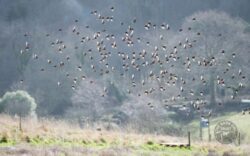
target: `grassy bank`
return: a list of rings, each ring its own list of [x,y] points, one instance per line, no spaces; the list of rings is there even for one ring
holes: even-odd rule
[[[248,155],[247,145],[238,146],[232,145],[222,145],[216,142],[200,142],[197,140],[192,140],[192,146],[189,148],[169,147],[165,147],[159,144],[162,143],[187,143],[187,138],[175,137],[162,135],[144,134],[139,134],[131,130],[124,130],[108,131],[101,129],[92,128],[86,129],[82,129],[75,125],[63,121],[53,120],[43,120],[37,121],[29,119],[24,119],[22,131],[18,130],[18,119],[12,118],[3,114],[0,118],[0,124],[2,125],[0,128],[0,155],[20,155],[24,154],[31,155],[56,155],[62,156],[71,155],[101,155],[106,156],[119,155],[141,155],[145,156],[149,155],[180,156],[202,155],[206,156],[212,154],[216,156],[226,154],[228,153],[238,155]],[[234,119],[238,119],[236,115]],[[195,120],[192,124],[196,124]]]
[[[214,137],[213,139],[214,129],[217,123],[224,120],[228,120],[233,122],[237,127],[237,128],[241,135],[241,142],[247,144],[249,144],[250,142],[250,124],[249,119],[250,115],[249,114],[243,115],[240,113],[234,112],[219,116],[213,116],[210,118],[211,132],[212,136],[212,140],[215,141]],[[197,120],[194,120],[186,127],[190,128],[191,133],[192,132],[194,139],[199,139],[199,126],[200,122],[197,118]],[[208,128],[204,128],[203,131],[203,136],[204,140],[208,140]]]

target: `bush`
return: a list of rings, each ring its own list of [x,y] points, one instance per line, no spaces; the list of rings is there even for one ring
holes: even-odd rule
[[[26,91],[18,90],[19,91],[11,92],[6,92],[3,97],[0,101],[0,112],[9,113],[7,114],[14,115],[18,115],[22,117],[35,115],[35,110],[37,105],[35,102],[34,98],[29,95]]]

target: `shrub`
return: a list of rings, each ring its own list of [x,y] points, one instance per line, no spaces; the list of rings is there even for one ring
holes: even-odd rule
[[[147,141],[147,145],[153,145],[155,143],[152,141]]]
[[[19,115],[21,117],[23,117],[31,115],[35,115],[35,110],[37,105],[35,102],[34,98],[29,95],[26,91],[18,90],[19,91],[11,92],[6,92],[3,97],[0,101],[0,112],[9,113],[7,114],[16,115],[16,114]]]

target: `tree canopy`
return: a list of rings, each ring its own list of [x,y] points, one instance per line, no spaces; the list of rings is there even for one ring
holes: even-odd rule
[[[22,90],[17,90],[19,91],[10,92],[6,92],[0,101],[0,111],[6,113],[13,115],[18,115],[23,117],[31,115],[32,116],[36,115],[35,114],[36,107],[37,105],[33,97],[30,96],[27,92]]]

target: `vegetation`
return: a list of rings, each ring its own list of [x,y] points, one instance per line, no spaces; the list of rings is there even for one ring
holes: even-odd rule
[[[71,29],[73,19],[78,16],[82,6],[87,11],[95,5],[100,9],[107,4],[103,2],[97,4],[93,2],[77,2],[70,4],[62,2],[51,2],[47,0],[40,2],[36,1],[31,3],[26,0],[22,2],[12,2],[3,0],[4,5],[1,5],[1,14],[3,15],[0,20],[3,33],[0,39],[2,43],[0,46],[0,72],[2,73],[0,79],[0,95],[3,96],[8,90],[24,90],[28,92],[36,99],[38,116],[48,116],[72,117],[71,112],[79,108],[74,108],[77,91],[72,90],[72,82],[77,90],[82,90],[87,89],[89,84],[82,85],[80,80],[84,75],[87,81],[91,80],[97,82],[97,86],[103,91],[104,87],[109,89],[106,100],[107,104],[119,106],[125,106],[129,99],[136,98],[127,93],[130,85],[127,81],[131,79],[131,73],[124,75],[124,78],[120,78],[118,73],[112,72],[101,78],[97,74],[89,69],[91,62],[90,56],[86,54],[90,48],[95,54],[95,42],[83,47],[76,44],[79,42],[76,37],[71,36],[65,32],[60,33],[56,31],[57,27],[64,25],[65,30]],[[155,43],[155,46],[161,47],[165,41],[160,40],[158,34],[162,34],[168,42],[170,48],[174,47],[179,41],[185,39],[185,35],[191,36],[186,32],[178,33],[179,28],[185,29],[192,26],[192,31],[207,35],[194,46],[192,53],[197,54],[201,57],[206,58],[223,49],[226,51],[225,56],[216,56],[218,63],[215,71],[208,72],[209,68],[201,70],[194,66],[191,71],[192,75],[197,75],[197,72],[203,71],[204,79],[211,82],[203,86],[201,82],[185,82],[191,88],[199,99],[201,90],[204,95],[204,101],[215,104],[221,103],[230,97],[239,84],[237,84],[238,80],[231,80],[230,78],[233,74],[237,75],[240,64],[247,64],[249,57],[246,57],[245,44],[248,40],[249,16],[244,10],[248,10],[249,2],[245,1],[240,2],[235,5],[233,1],[216,3],[211,1],[202,3],[198,2],[192,3],[168,0],[159,2],[156,4],[152,1],[145,3],[130,1],[126,1],[121,3],[113,2],[117,8],[115,14],[124,9],[124,6],[128,6],[126,13],[117,15],[119,19],[123,19],[125,24],[131,22],[127,20],[135,16],[139,19],[133,26],[138,32],[137,36],[142,36],[151,43]],[[151,96],[152,103],[160,103],[162,106],[165,99],[171,99],[172,95],[176,95],[181,86],[177,83],[175,87],[171,86],[163,93],[158,92]],[[232,85],[224,88],[216,84],[215,78],[225,70],[227,60],[233,52],[237,54],[232,64],[232,71],[228,72],[225,81]],[[155,33],[145,32],[139,26],[144,25],[146,21],[155,21],[168,23],[171,27],[168,32],[161,30]],[[59,38],[64,41],[68,48],[73,48],[70,53],[65,51],[59,59],[53,47],[48,47],[52,42]],[[52,61],[53,66],[68,57],[70,58],[69,63],[63,67],[63,70],[47,70],[41,73],[41,68],[46,68],[51,65],[45,64],[48,60]],[[83,30],[84,37],[89,36],[100,29],[95,22],[95,20],[90,19],[84,23],[89,23],[90,29]],[[135,75],[137,87],[146,76],[149,70],[142,69]],[[113,25],[110,31],[117,35],[117,39],[122,37],[123,27]],[[177,63],[174,70],[182,76],[190,78]],[[141,90],[146,88],[157,88],[158,84],[149,82],[152,84],[143,88],[139,88],[133,92],[137,94]],[[246,88],[238,94],[245,95],[249,89],[249,83],[246,79],[243,84]],[[113,57],[109,67],[117,67],[119,63],[117,57]],[[249,77],[248,67],[244,65],[240,68],[245,76]],[[151,51],[150,47],[142,45],[142,47],[135,45],[136,52],[143,48],[147,51]],[[177,14],[175,9],[171,9],[172,5],[186,8]],[[54,13],[55,6],[60,7],[62,11]],[[80,65],[83,66],[80,73],[74,68]],[[197,15],[197,21],[193,22],[188,19]],[[28,42],[30,46],[27,52],[25,48],[25,42]],[[45,6],[48,10],[45,15],[41,6]],[[102,110],[96,117],[100,119],[103,114]],[[65,14],[70,15],[65,22],[63,18]],[[186,58],[183,50],[181,50],[183,60]],[[220,40],[218,35],[221,31],[223,39]],[[98,69],[100,64],[95,62],[94,66]],[[129,51],[128,47],[121,46],[125,51]],[[157,65],[155,71],[161,71],[160,67]],[[73,4],[77,4],[79,8],[75,10]],[[229,9],[232,4],[236,8],[233,10]],[[168,9],[158,10],[165,5]],[[205,39],[209,42],[205,49]],[[25,32],[32,36],[25,37]],[[123,70],[118,67],[117,71],[121,72]],[[240,15],[240,18],[232,16],[233,15]],[[36,54],[39,59],[33,59]],[[208,73],[214,73],[211,78]],[[213,10],[220,7],[218,12]],[[134,8],[141,8],[142,12],[138,10]],[[165,16],[158,16],[159,12]],[[154,4],[158,7],[149,7]],[[50,33],[50,38],[45,36]],[[58,81],[61,87],[57,87]],[[95,91],[95,87],[89,87]],[[93,54],[94,59],[98,56]],[[118,106],[115,111],[120,110]],[[53,17],[49,16],[51,14],[55,15]],[[82,16],[80,20],[85,20]],[[108,83],[112,81],[112,86]],[[77,77],[76,84],[74,80]],[[79,116],[74,119],[78,120]],[[69,77],[65,77],[68,73]],[[188,38],[191,40],[192,36]]]
[[[19,91],[9,92],[5,93],[1,100],[0,101],[0,111],[12,115],[18,115],[22,117],[29,116],[33,116],[33,118],[36,114],[35,112],[37,103],[36,105],[34,98],[31,97],[26,91],[18,90]]]
[[[98,131],[93,127],[89,129],[81,129],[76,125],[57,120],[53,120],[41,119],[39,122],[29,118],[25,119],[23,123],[23,131],[19,131],[16,125],[16,119],[5,115],[1,115],[1,125],[5,125],[0,127],[0,154],[4,155],[19,154],[23,152],[27,154],[38,154],[50,152],[56,154],[60,153],[65,155],[69,154],[70,155],[84,154],[92,152],[97,155],[107,154],[110,155],[163,155],[172,155],[176,156],[183,155],[191,156],[196,155],[208,155],[212,154],[220,156],[225,154],[244,155],[249,154],[249,150],[245,145],[241,146],[232,146],[219,144],[213,141],[200,143],[198,140],[192,139],[192,144],[191,148],[165,147],[159,144],[163,142],[186,143],[188,138],[180,138],[168,136],[147,134],[139,134],[131,129],[126,132],[114,131],[108,131],[104,130]],[[10,145],[14,147],[11,149],[7,149]]]
[[[211,124],[211,130],[212,136],[213,136],[215,125],[220,121],[227,120],[231,121],[237,126],[238,130],[241,134],[241,142],[243,142],[249,144],[250,142],[250,132],[246,130],[250,128],[250,124],[248,122],[249,115],[243,115],[240,113],[234,112],[230,112],[232,113],[227,113],[227,114],[215,117],[212,117],[210,122]],[[189,124],[190,130],[191,130],[193,135],[196,136],[196,139],[199,139],[199,125],[200,121],[198,120],[194,120]],[[204,140],[208,140],[208,129],[206,128],[204,128],[204,134],[203,136]],[[211,137],[213,138],[211,139],[215,141],[215,138]],[[237,145],[237,140],[236,143]]]
[[[250,42],[250,1],[246,0],[239,1],[233,0],[212,0],[204,2],[195,0],[184,1],[180,0],[146,0],[137,1],[131,0],[121,1],[109,0],[105,1],[87,0],[34,1],[26,0],[18,1],[0,0],[0,74],[0,147],[0,155],[36,154],[42,151],[41,146],[45,146],[45,155],[123,155],[195,155],[222,156],[239,155],[248,155],[249,151],[244,148],[250,144],[250,134],[247,130],[250,126],[247,122],[250,110],[250,72],[249,68],[250,58],[249,46]],[[207,128],[204,128],[203,142],[200,139],[200,120],[209,117],[211,134],[219,121],[226,119],[235,123],[241,135],[241,147],[236,142],[228,146],[218,144],[212,136],[211,142],[207,142]],[[187,131],[191,131],[192,147],[188,148],[165,147],[162,142],[180,143],[187,141]],[[242,110],[244,115],[239,115]]]

